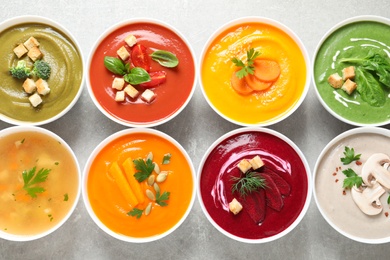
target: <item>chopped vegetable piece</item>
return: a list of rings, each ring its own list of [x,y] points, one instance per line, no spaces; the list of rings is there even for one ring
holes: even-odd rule
[[[269,82],[273,82],[278,79],[279,76],[281,71],[279,64],[275,61],[271,60],[260,59],[256,59],[253,63],[254,68],[254,76],[260,80],[262,81]]]
[[[113,162],[109,169],[109,172],[115,180],[117,184],[119,189],[126,200],[131,207],[135,207],[139,203],[135,195],[125,177],[118,163],[116,162],[117,161]]]
[[[128,183],[129,181],[130,186],[134,193],[139,203],[143,203],[145,199],[144,194],[142,191],[140,184],[135,178],[134,175],[135,173],[134,168],[134,164],[132,159],[131,158],[127,158],[122,165],[124,169],[126,176]]]

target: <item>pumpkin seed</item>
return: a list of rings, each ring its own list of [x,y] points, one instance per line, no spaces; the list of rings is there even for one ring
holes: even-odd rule
[[[146,194],[149,199],[153,201],[155,201],[155,196],[153,192],[151,190],[147,189],[146,190]]]
[[[157,163],[154,162],[154,171],[158,174],[160,174],[160,169]]]
[[[167,177],[167,173],[164,172],[160,173],[158,176],[157,174],[156,182],[160,183],[165,181]]]
[[[146,160],[150,160],[153,161],[153,153],[151,152],[149,152],[146,157]]]
[[[157,193],[161,192],[160,191],[159,185],[156,183],[155,184],[154,182],[153,187],[156,192]]]
[[[152,207],[152,203],[150,202],[145,209],[145,214],[146,216],[150,214]]]
[[[154,176],[153,174],[149,176],[147,182],[148,185],[151,186],[154,184],[155,180],[155,174]]]

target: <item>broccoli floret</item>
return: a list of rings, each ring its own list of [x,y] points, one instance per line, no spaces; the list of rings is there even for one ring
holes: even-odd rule
[[[9,70],[12,76],[19,79],[24,79],[30,76],[31,72],[30,68],[28,67],[26,61],[22,60],[20,60],[15,67],[10,68]]]
[[[51,72],[51,68],[49,64],[46,62],[42,60],[38,60],[34,63],[34,67],[31,74],[39,78],[46,80],[50,77]]]

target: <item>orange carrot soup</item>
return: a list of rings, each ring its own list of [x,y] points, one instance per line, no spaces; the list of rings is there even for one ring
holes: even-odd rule
[[[86,172],[88,174],[85,185],[87,198],[94,213],[101,223],[114,233],[123,236],[135,238],[147,238],[160,236],[180,223],[191,207],[194,199],[194,173],[192,165],[184,154],[177,146],[167,139],[150,131],[130,131],[113,139],[97,153]]]
[[[63,143],[51,136],[34,130],[29,130],[8,134],[0,137],[0,225],[1,231],[15,236],[37,236],[53,228],[63,221],[75,205],[77,201],[79,192],[79,170],[75,159]]]
[[[307,77],[307,67],[303,53],[296,41],[283,30],[273,25],[264,22],[241,22],[227,28],[210,41],[209,45],[205,48],[201,65],[201,81],[205,96],[214,109],[233,122],[244,125],[260,124],[265,125],[279,121],[288,115],[299,105],[306,93]]]

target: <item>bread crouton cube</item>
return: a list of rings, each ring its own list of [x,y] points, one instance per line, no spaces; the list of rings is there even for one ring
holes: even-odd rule
[[[36,89],[36,84],[33,79],[28,78],[24,81],[23,85],[22,85],[25,91],[25,92],[30,94],[33,93]]]
[[[28,50],[29,50],[34,47],[39,47],[39,42],[36,38],[32,37],[31,37],[26,41],[25,40],[24,45],[27,49]]]
[[[123,46],[117,50],[117,54],[123,61],[127,60],[130,56],[129,51],[128,53],[127,49]]]
[[[250,162],[246,159],[242,159],[238,164],[237,166],[241,171],[242,173],[246,173],[248,170],[252,168],[252,166]]]
[[[130,47],[134,46],[137,42],[137,40],[135,36],[131,34],[129,35],[125,38],[125,41],[129,47]]]
[[[357,88],[357,84],[353,81],[349,79],[347,79],[344,83],[342,87],[340,88],[343,90],[349,95],[351,95],[356,88]]]
[[[41,79],[39,79],[35,82],[37,90],[37,92],[41,95],[48,95],[46,94],[50,93],[50,89],[48,85],[47,81],[40,78]]]
[[[124,86],[125,82],[123,78],[121,78],[115,77],[112,83],[112,87],[113,89],[122,90]]]
[[[264,163],[260,157],[261,156],[256,155],[258,156],[256,156],[249,161],[251,165],[254,170],[261,168],[263,165],[264,167]]]
[[[28,52],[28,51],[23,44],[19,44],[18,46],[13,49],[14,52],[18,58],[20,58],[25,54]]]
[[[344,77],[342,77],[344,81],[348,79],[353,80],[355,77],[355,70],[354,66],[351,66],[347,67],[342,70],[343,76]]]
[[[237,215],[242,209],[243,208],[240,202],[238,202],[234,197],[233,199],[229,204],[229,210],[235,215]]]
[[[35,62],[37,60],[42,58],[43,56],[42,52],[40,51],[38,47],[35,46],[33,47],[29,50],[27,54],[30,58],[31,60]]]
[[[35,93],[29,97],[29,100],[33,107],[37,107],[38,105],[42,103],[42,99],[38,93]]]
[[[138,90],[131,85],[130,84],[126,86],[124,90],[126,94],[130,96],[132,98],[134,98],[138,96],[139,92]]]
[[[343,84],[343,80],[341,76],[337,73],[333,73],[335,74],[330,75],[328,79],[328,83],[334,88],[341,88]]]
[[[125,99],[125,91],[118,91],[116,92],[115,101],[120,102],[124,101]]]
[[[149,103],[153,101],[155,97],[155,93],[151,90],[150,89],[146,89],[142,94],[141,97],[143,100]]]

